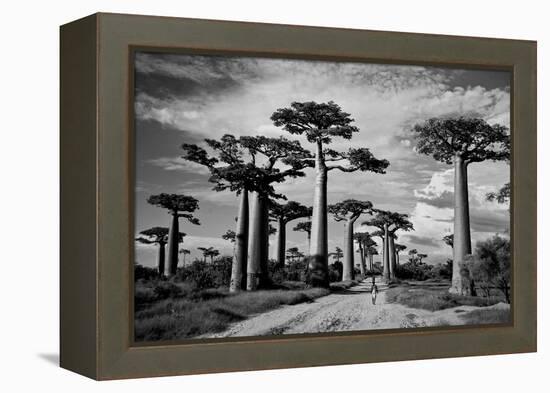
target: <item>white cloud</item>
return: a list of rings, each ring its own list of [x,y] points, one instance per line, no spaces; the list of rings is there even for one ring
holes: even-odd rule
[[[168,171],[180,171],[199,174],[209,174],[209,170],[205,166],[186,160],[185,160],[180,157],[163,157],[155,159],[147,160],[146,162],[153,165],[164,169]]]

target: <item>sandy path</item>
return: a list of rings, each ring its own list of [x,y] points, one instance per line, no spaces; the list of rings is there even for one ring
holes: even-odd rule
[[[281,334],[311,333],[341,331],[423,327],[447,325],[460,325],[465,324],[460,317],[461,313],[481,308],[470,306],[463,306],[434,312],[409,308],[403,305],[386,303],[385,291],[387,287],[383,284],[377,283],[380,290],[376,304],[372,305],[370,290],[370,281],[366,280],[356,286],[340,293],[336,293],[317,299],[313,302],[281,307],[271,311],[254,316],[246,320],[231,325],[226,331],[216,334],[201,336],[205,338],[239,336],[253,336]],[[498,304],[487,308],[503,307],[504,305]]]

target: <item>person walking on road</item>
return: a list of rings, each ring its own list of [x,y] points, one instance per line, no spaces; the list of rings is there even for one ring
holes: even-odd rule
[[[377,292],[378,294],[378,289],[376,285],[377,284],[373,284],[371,289],[372,303],[374,306],[376,302]]]

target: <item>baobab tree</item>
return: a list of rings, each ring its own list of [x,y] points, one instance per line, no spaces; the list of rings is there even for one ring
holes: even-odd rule
[[[275,193],[273,184],[282,182],[289,178],[305,177],[304,169],[313,165],[312,154],[301,146],[300,141],[292,141],[283,137],[273,138],[262,136],[245,136],[239,138],[240,145],[247,150],[252,159],[253,165],[257,167],[262,175],[258,180],[253,194],[252,213],[249,236],[249,242],[247,272],[247,291],[269,286],[268,267],[269,239],[269,199],[287,199],[283,195]],[[286,164],[286,169],[282,170],[275,166],[279,163]]]
[[[344,255],[342,250],[339,246],[335,247],[335,252],[329,254],[337,261],[335,262],[340,262],[340,260],[343,256]]]
[[[292,247],[287,250],[286,251],[287,255],[287,259],[291,261],[292,262],[296,262],[296,259],[304,256],[304,254],[299,251],[298,247]]]
[[[229,241],[234,244],[236,239],[236,235],[235,231],[231,230],[227,230],[222,236],[222,239]]]
[[[211,174],[210,181],[215,183],[214,191],[230,190],[241,196],[235,234],[236,238],[235,254],[233,259],[230,291],[234,292],[243,289],[256,289],[261,279],[267,279],[268,227],[267,202],[269,198],[279,199],[284,197],[276,192],[271,184],[283,182],[288,177],[304,176],[300,170],[308,165],[306,157],[312,155],[302,148],[299,142],[283,138],[249,137],[236,138],[232,135],[226,134],[219,140],[205,139],[206,144],[214,152],[210,155],[205,149],[196,145],[184,144],[182,148],[186,154],[182,158],[207,166]],[[274,166],[280,161],[290,166],[285,170],[280,170]],[[252,194],[252,218],[249,220],[249,193]],[[262,165],[261,158],[266,162]]]
[[[215,248],[212,247],[200,247],[196,248],[203,254],[203,262],[206,263],[207,261],[207,257],[210,256],[211,251]]]
[[[367,271],[367,258],[369,258],[368,270],[371,270],[371,262],[369,254],[369,249],[373,246],[377,244],[371,237],[370,233],[366,232],[360,232],[353,235],[354,240],[358,243],[358,250],[361,260],[360,268],[361,270],[361,275],[365,278]]]
[[[391,222],[390,226],[388,228],[390,236],[389,237],[389,243],[390,263],[391,267],[390,272],[391,270],[395,276],[395,271],[397,270],[398,258],[398,253],[396,249],[395,241],[397,237],[396,232],[400,230],[407,231],[414,230],[413,224],[408,220],[408,215],[404,214],[396,213],[391,213],[389,218]]]
[[[453,117],[451,118],[430,118],[425,123],[415,125],[412,129],[417,141],[416,148],[419,153],[429,155],[439,161],[449,165],[454,164],[454,192],[455,196],[454,211],[454,234],[452,282],[449,292],[454,293],[460,293],[463,286],[463,278],[460,272],[464,258],[472,252],[471,242],[469,208],[467,170],[470,164],[489,160],[494,161],[510,160],[510,137],[507,128],[499,124],[489,125],[484,119],[465,117]]]
[[[193,197],[180,194],[170,194],[163,193],[151,196],[146,200],[149,204],[167,209],[171,217],[167,243],[168,249],[168,263],[165,269],[165,275],[169,277],[176,274],[178,261],[178,250],[180,241],[179,222],[179,218],[185,218],[191,223],[195,225],[200,225],[200,221],[191,214],[198,209],[198,201]]]
[[[140,235],[144,235],[136,238],[136,242],[137,241],[144,244],[157,244],[159,248],[157,256],[157,267],[159,276],[164,275],[165,265],[165,246],[167,242],[168,228],[162,227],[153,227],[151,228],[140,232]]]
[[[270,208],[270,218],[278,222],[278,227],[277,260],[278,267],[284,267],[285,260],[286,238],[286,227],[287,223],[293,220],[311,215],[311,208],[294,201],[290,201],[284,204],[280,204],[274,201],[270,201],[269,210]]]
[[[397,267],[400,263],[399,258],[399,253],[407,249],[407,246],[406,246],[402,244],[395,243],[395,249],[396,261]]]
[[[409,257],[409,261],[414,265],[415,264],[417,264],[418,260],[417,256],[418,252],[418,250],[416,249],[410,249],[408,253]]]
[[[373,257],[374,255],[378,255],[378,251],[374,245],[377,245],[375,241],[373,246],[369,246],[366,250],[366,251],[368,258],[369,263],[368,267],[369,271],[371,271],[372,273],[374,266]]]
[[[186,259],[186,255],[190,255],[191,251],[188,249],[180,249],[179,253],[182,254],[182,266],[185,267]]]
[[[383,251],[383,276],[385,281],[393,280],[395,277],[396,263],[395,243],[396,231],[400,230],[409,231],[413,229],[413,225],[408,219],[408,215],[393,212],[378,210],[375,217],[361,224],[375,227],[380,230],[373,233],[381,237],[383,241],[382,247]]]
[[[219,255],[220,254],[219,250],[218,250],[213,247],[199,247],[196,249],[200,250],[203,255],[204,259],[203,261],[206,263],[207,256],[208,257],[210,257],[210,262],[213,263],[213,258]]]
[[[311,221],[303,221],[298,223],[297,223],[295,227],[294,226],[293,231],[302,232],[306,232],[307,236],[308,246],[308,251],[310,247],[311,237]]]
[[[184,152],[183,158],[207,167],[211,175],[209,181],[215,183],[214,190],[218,192],[228,190],[236,193],[240,198],[235,234],[235,251],[233,256],[231,277],[229,291],[234,292],[246,289],[246,278],[247,256],[249,225],[249,192],[255,190],[258,174],[254,165],[249,162],[245,162],[245,152],[233,135],[226,134],[219,140],[205,139],[205,143],[212,152],[208,152],[203,148],[193,144],[183,144],[182,148]]]
[[[329,287],[328,268],[328,247],[327,184],[328,172],[338,170],[345,172],[368,171],[379,173],[384,173],[389,164],[388,160],[380,160],[374,157],[368,148],[351,148],[346,152],[340,152],[324,147],[332,142],[333,137],[339,137],[349,140],[359,129],[353,125],[354,119],[334,102],[321,103],[311,102],[292,102],[290,107],[277,109],[271,116],[274,125],[282,128],[292,134],[301,135],[305,134],[307,140],[315,145],[315,165],[316,176],[313,202],[312,225],[312,235],[309,256],[310,283],[314,286]],[[327,162],[337,162],[328,166]]]
[[[215,262],[214,261],[213,259],[216,257],[220,255],[220,251],[216,249],[213,249],[209,251],[208,255],[210,258],[211,263]]]
[[[358,218],[363,214],[370,214],[373,210],[372,203],[369,201],[360,201],[353,199],[348,199],[341,202],[328,206],[328,212],[333,215],[336,221],[344,221],[344,255],[342,281],[354,280],[354,250],[353,246],[354,236],[354,225]]]

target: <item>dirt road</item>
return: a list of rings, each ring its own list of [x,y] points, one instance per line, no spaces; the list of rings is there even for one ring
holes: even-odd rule
[[[459,318],[461,313],[477,309],[480,307],[463,306],[434,312],[409,308],[403,305],[387,303],[385,293],[386,285],[377,282],[380,291],[375,305],[372,304],[370,291],[371,287],[371,282],[366,280],[347,290],[319,298],[312,302],[282,307],[250,318],[232,325],[226,331],[201,337],[206,338],[240,336],[251,336],[342,331],[437,326],[460,325],[465,323]]]

